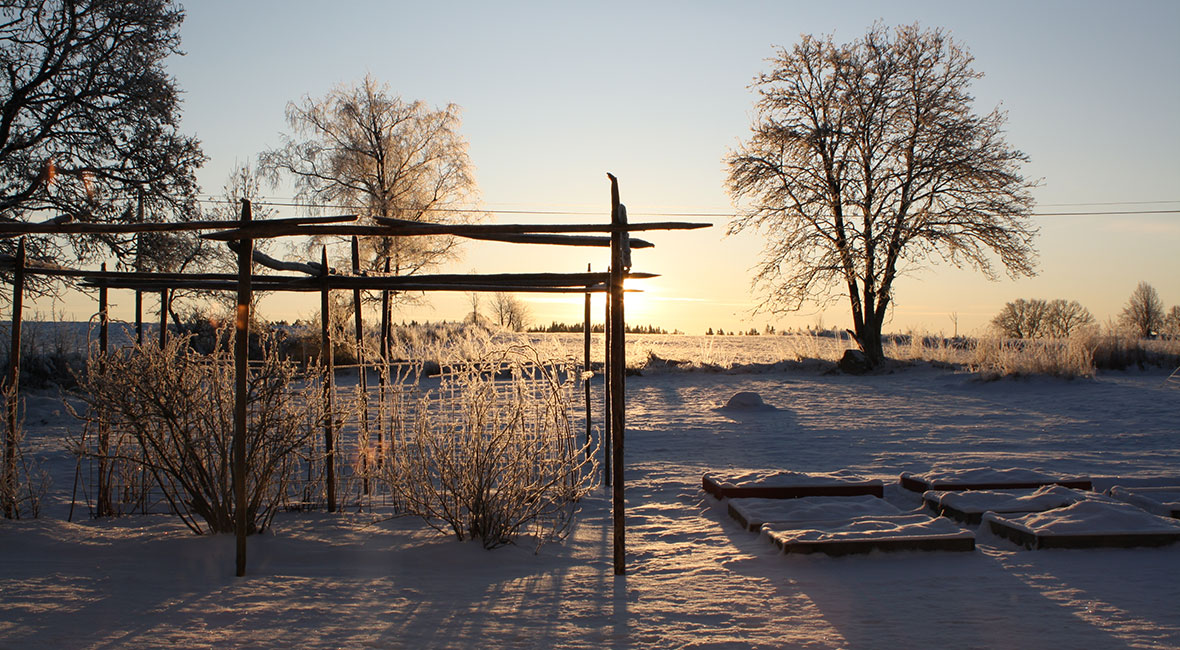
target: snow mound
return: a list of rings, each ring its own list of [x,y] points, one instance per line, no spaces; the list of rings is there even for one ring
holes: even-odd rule
[[[726,410],[778,410],[773,406],[765,403],[758,392],[742,391],[733,395],[722,408]]]

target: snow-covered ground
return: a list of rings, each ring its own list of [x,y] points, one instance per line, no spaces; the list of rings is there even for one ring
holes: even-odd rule
[[[1035,379],[976,383],[968,375],[918,366],[890,374],[856,378],[799,371],[759,374],[667,373],[628,380],[627,575],[611,575],[610,494],[601,491],[585,501],[570,539],[534,550],[528,545],[485,551],[477,544],[456,542],[409,518],[376,522],[371,514],[281,513],[272,533],[249,539],[249,576],[234,578],[232,537],[193,537],[180,522],[165,516],[64,520],[75,465],[60,441],[75,425],[50,395],[29,396],[30,454],[45,458],[55,478],[49,510],[41,520],[0,521],[0,647],[368,647],[937,648],[1085,648],[1180,647],[1180,548],[1027,551],[978,527],[974,552],[907,552],[844,556],[786,556],[727,516],[725,505],[702,491],[701,474],[714,470],[783,469],[806,472],[848,471],[886,481],[886,499],[905,513],[921,509],[921,497],[896,485],[900,472],[986,465],[1094,478],[1096,486],[1180,483],[1180,387],[1162,385],[1166,372],[1100,374],[1095,381]],[[720,409],[738,391],[756,391],[773,409]]]

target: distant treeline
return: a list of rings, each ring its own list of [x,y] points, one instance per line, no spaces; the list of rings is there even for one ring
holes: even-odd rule
[[[528,332],[541,333],[582,333],[584,329],[584,323],[565,323],[554,321],[547,326],[537,326],[529,329]],[[662,328],[652,325],[629,325],[624,326],[627,334],[684,334],[679,330],[674,330],[670,332]],[[604,327],[602,323],[591,323],[591,333],[604,333]]]

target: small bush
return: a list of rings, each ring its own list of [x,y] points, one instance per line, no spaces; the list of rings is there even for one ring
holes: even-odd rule
[[[560,378],[569,376],[542,363],[533,348],[517,345],[483,355],[476,363],[447,363],[438,388],[421,395],[412,406],[413,414],[399,414],[384,466],[384,476],[392,493],[405,512],[419,516],[437,530],[453,533],[459,540],[478,539],[488,549],[514,542],[521,532],[531,531],[538,543],[565,535],[578,500],[588,492],[594,478],[593,452],[587,444],[579,444],[570,423],[567,385]]]
[[[206,356],[192,351],[189,338],[177,336],[162,349],[153,345],[131,347],[103,358],[92,355],[81,383],[82,397],[89,409],[84,415],[89,430],[108,425],[113,437],[133,440],[138,452],[123,456],[119,446],[112,447],[100,460],[108,466],[119,461],[144,464],[178,515],[196,534],[234,532],[235,518],[232,454],[235,397],[233,353],[226,336],[215,336],[212,352]],[[286,488],[287,455],[306,445],[309,437],[322,422],[321,406],[312,381],[298,388],[295,364],[280,360],[272,339],[264,340],[262,360],[253,362],[248,382],[247,471],[247,514],[249,534],[266,529]],[[98,458],[98,451],[88,451],[89,455]]]

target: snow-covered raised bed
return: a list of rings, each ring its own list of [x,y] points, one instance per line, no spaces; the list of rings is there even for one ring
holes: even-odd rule
[[[785,553],[822,553],[835,556],[876,551],[942,550],[951,551],[974,551],[974,536],[971,531],[962,529],[946,518],[933,518],[923,514],[865,516],[838,521],[816,521],[793,524],[769,522],[762,526],[762,534]]]
[[[883,498],[883,483],[878,479],[869,479],[844,470],[827,473],[804,473],[781,470],[759,470],[727,474],[717,473],[706,473],[702,480],[703,489],[718,498],[755,498],[786,499],[815,496],[847,496],[870,495]]]
[[[929,490],[958,491],[969,490],[1005,490],[1038,488],[1047,485],[1059,485],[1071,488],[1087,490],[1093,489],[1091,481],[1086,478],[1052,476],[1038,471],[1017,468],[997,469],[986,467],[932,470],[921,474],[903,472],[900,476],[900,482],[903,487],[912,491],[924,493]]]
[[[1117,500],[1132,504],[1157,515],[1180,519],[1180,486],[1152,487],[1137,487],[1115,486],[1110,489],[1110,495]]]
[[[795,523],[811,521],[832,521],[872,515],[898,515],[902,512],[884,499],[870,495],[859,495],[846,497],[805,497],[793,499],[737,498],[728,500],[728,513],[747,530],[758,532],[766,522],[785,523]]]
[[[1106,499],[1097,493],[1068,488],[1057,485],[1049,485],[1034,489],[997,491],[993,490],[952,491],[929,490],[922,495],[926,506],[936,513],[970,525],[980,524],[984,512],[994,512],[1002,514],[1024,514],[1044,511],[1064,507],[1085,499]]]
[[[1160,546],[1180,541],[1180,521],[1152,514],[1132,505],[1107,500],[1091,499],[1081,501],[1065,507],[1018,517],[1007,517],[994,513],[987,513],[982,517],[992,532],[1031,549]]]

